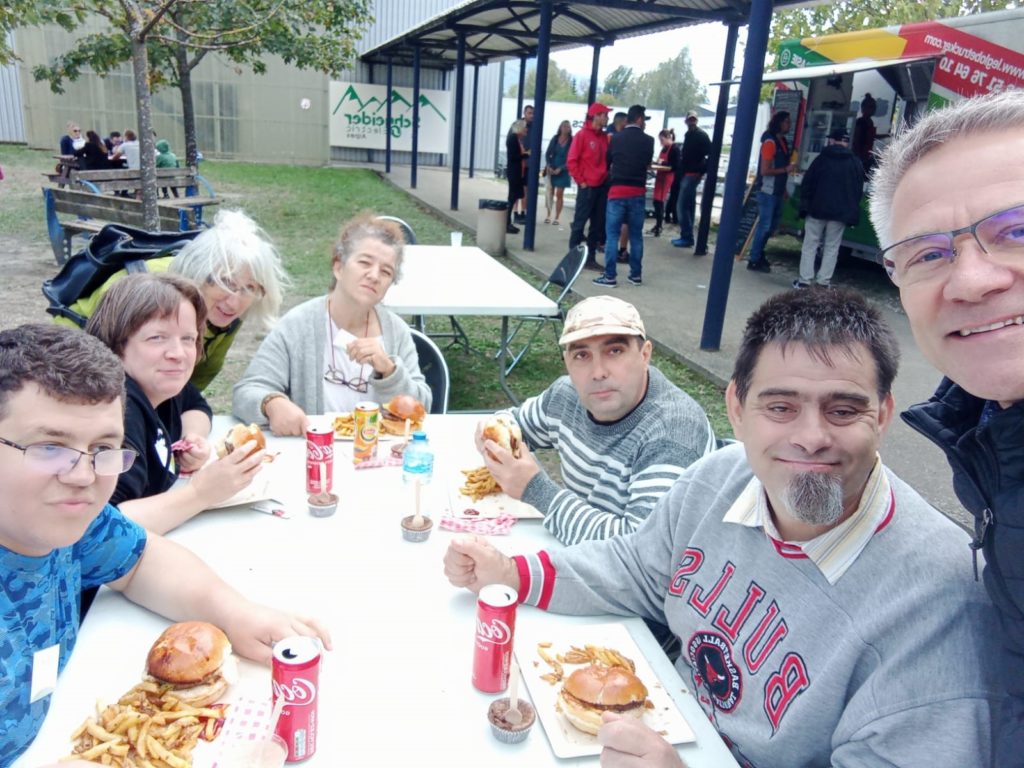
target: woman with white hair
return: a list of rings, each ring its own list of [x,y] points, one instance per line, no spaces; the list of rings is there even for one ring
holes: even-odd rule
[[[203,355],[196,365],[190,382],[200,390],[205,389],[221,370],[228,350],[237,336],[243,322],[251,319],[269,330],[276,320],[289,280],[278,253],[263,230],[247,214],[237,210],[221,210],[216,214],[212,228],[205,229],[175,255],[149,259],[145,263],[148,272],[174,272],[198,283],[208,310],[203,339]],[[113,275],[93,293],[76,301],[69,309],[85,318],[90,317],[109,288],[128,274],[125,269]],[[74,326],[71,320],[56,317],[56,322]]]

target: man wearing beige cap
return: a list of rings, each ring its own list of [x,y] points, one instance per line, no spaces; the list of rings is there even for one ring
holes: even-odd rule
[[[539,509],[544,515],[544,526],[566,545],[589,539],[603,539],[636,530],[685,468],[715,447],[715,438],[703,409],[650,364],[652,345],[646,336],[643,322],[634,306],[611,296],[597,296],[583,300],[569,311],[560,340],[567,372],[542,393],[527,400],[511,413],[521,428],[525,444],[519,459],[493,441],[483,441],[479,428],[476,442],[490,471],[506,493]],[[555,448],[559,453],[564,488],[556,483],[529,452],[538,448]]]

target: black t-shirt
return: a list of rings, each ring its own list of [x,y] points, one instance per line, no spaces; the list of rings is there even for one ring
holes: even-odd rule
[[[181,414],[187,411],[199,410],[212,417],[212,410],[197,388],[190,383],[177,395],[154,409],[140,387],[131,377],[126,376],[127,397],[125,415],[125,447],[134,449],[139,455],[129,471],[120,475],[111,503],[116,505],[123,501],[153,496],[168,490],[176,480],[178,471],[172,455],[171,446],[182,437]]]

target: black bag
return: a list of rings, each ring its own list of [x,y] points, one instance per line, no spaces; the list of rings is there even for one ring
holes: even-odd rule
[[[91,294],[116,272],[123,270],[133,273],[148,271],[145,263],[148,259],[173,255],[196,236],[202,230],[167,233],[153,233],[117,224],[107,224],[91,239],[83,250],[71,257],[54,277],[43,282],[42,291],[49,302],[46,312],[54,316],[70,319],[81,327],[85,326],[87,318],[69,309],[70,305]]]

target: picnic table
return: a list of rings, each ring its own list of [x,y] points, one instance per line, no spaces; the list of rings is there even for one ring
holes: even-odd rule
[[[424,544],[403,541],[399,519],[413,512],[413,488],[402,483],[400,466],[354,469],[351,442],[334,442],[333,487],[342,499],[334,516],[314,519],[305,508],[305,438],[268,438],[268,451],[281,453],[258,474],[251,497],[273,497],[288,519],[253,510],[251,503],[201,514],[170,533],[169,538],[193,550],[228,581],[252,599],[322,620],[331,630],[336,649],[323,653],[317,696],[319,716],[317,752],[303,766],[318,768],[330,766],[451,768],[554,767],[597,768],[599,747],[593,737],[578,736],[590,749],[567,763],[556,755],[554,744],[564,750],[566,738],[547,730],[559,727],[550,685],[538,678],[547,669],[538,654],[537,641],[545,637],[560,647],[569,637],[581,645],[598,638],[595,627],[613,624],[625,629],[621,651],[649,671],[645,685],[667,706],[676,707],[696,738],[676,747],[689,768],[737,768],[732,756],[692,694],[689,679],[682,679],[640,619],[606,615],[584,617],[552,614],[524,605],[517,609],[514,650],[525,678],[519,695],[544,708],[525,743],[507,746],[492,737],[485,717],[489,703],[502,694],[481,693],[471,683],[476,616],[476,596],[450,585],[442,573],[442,555],[455,532],[438,528],[446,508],[453,509],[450,492],[463,482],[460,470],[481,465],[473,437],[478,415],[427,415],[424,426],[436,453],[432,482],[424,488],[424,511],[435,520],[434,531]],[[97,699],[110,703],[140,680],[149,647],[170,622],[128,601],[124,596],[103,587],[82,625],[76,648],[56,687],[42,730],[15,768],[36,768],[68,753],[71,734],[91,712]],[[490,537],[495,545],[510,554],[563,548],[538,519],[519,519],[507,535]],[[260,701],[269,710],[271,669],[244,661],[227,701]],[[234,419],[217,416],[212,435],[224,434]],[[194,768],[208,768],[209,762],[195,761]]]

